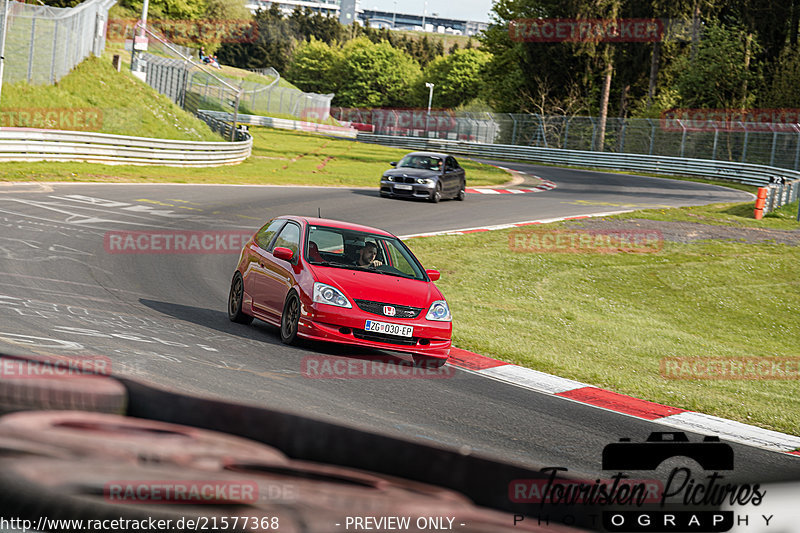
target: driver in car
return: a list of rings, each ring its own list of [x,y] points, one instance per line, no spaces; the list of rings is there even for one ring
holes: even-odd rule
[[[380,260],[375,259],[378,251],[377,246],[374,242],[367,242],[361,249],[358,254],[355,263],[356,266],[367,267],[377,267],[383,264]]]

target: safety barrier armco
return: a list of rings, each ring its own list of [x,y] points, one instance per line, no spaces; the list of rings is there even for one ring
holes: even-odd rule
[[[437,151],[493,159],[530,161],[550,164],[663,174],[667,175],[701,177],[747,184],[768,189],[763,214],[796,200],[800,191],[800,172],[786,169],[761,165],[713,160],[621,153],[612,153],[480,143],[420,137],[401,137],[358,133],[358,141],[419,150]]]
[[[264,116],[243,114],[237,114],[237,123],[255,126],[261,126],[273,128],[308,132],[339,136],[348,138],[355,139],[357,132],[354,128],[324,124],[293,119],[283,119]],[[231,121],[233,116],[231,113],[206,110],[198,110],[198,116],[209,116],[221,121]]]
[[[253,139],[244,133],[238,136],[244,139],[234,142],[206,142],[171,140],[87,132],[18,128],[1,128],[0,133],[0,161],[36,161],[91,162],[109,164],[187,166],[198,167],[236,164],[245,160],[251,153]]]

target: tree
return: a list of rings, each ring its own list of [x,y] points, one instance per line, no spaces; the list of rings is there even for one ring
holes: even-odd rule
[[[247,7],[246,9],[244,0],[205,0],[205,8],[203,16],[204,19],[213,21],[224,20],[251,20],[253,16]]]
[[[425,82],[435,83],[434,98],[435,107],[452,109],[470,101],[478,96],[483,86],[482,68],[492,59],[490,53],[475,49],[457,51],[447,56],[442,56],[435,59],[424,69],[422,77],[415,83],[414,92],[418,103],[427,102],[428,90],[425,86]]]
[[[493,22],[480,38],[482,50],[490,52],[493,57],[486,66],[484,75],[485,83],[484,98],[497,112],[544,112],[569,109],[569,113],[586,112],[591,108],[589,101],[595,102],[595,77],[597,66],[592,64],[588,55],[578,53],[575,43],[553,42],[523,42],[512,40],[509,30],[509,22],[519,19],[544,18],[575,18],[577,14],[576,8],[560,0],[497,0],[493,6]],[[471,48],[471,40],[466,45],[467,49]]]
[[[343,49],[343,59],[337,68],[340,78],[339,89],[334,100],[334,105],[346,107],[365,107],[398,106],[407,105],[411,86],[421,73],[419,65],[406,53],[393,47],[386,40],[376,44],[366,38],[362,37],[347,43]]]
[[[753,92],[743,92],[743,87],[759,85],[760,77],[760,66],[751,62],[748,69],[748,46],[755,50],[760,49],[755,39],[748,40],[746,33],[739,27],[730,27],[715,22],[706,27],[697,49],[695,62],[685,55],[676,60],[676,70],[680,73],[677,78],[676,85],[682,107],[697,108],[742,108],[752,105],[757,95]]]
[[[205,11],[206,5],[205,1],[193,0],[150,0],[148,10],[148,19],[171,19],[195,20],[202,17]],[[122,0],[120,3],[121,7],[131,9],[137,13],[141,13],[143,0]]]
[[[291,60],[296,41],[297,41],[290,24],[282,15],[276,4],[272,4],[269,10],[258,10],[255,16],[255,20],[258,27],[258,34],[255,40],[251,42],[235,43],[224,43],[217,53],[220,62],[242,68],[262,68],[271,67],[283,73]]]
[[[69,8],[74,7],[80,4],[84,0],[47,0],[43,3],[49,6],[61,8]]]
[[[766,100],[763,107],[784,108],[800,108],[800,91],[797,90],[800,85],[800,54],[795,46],[787,45],[782,52],[774,68],[771,85],[766,95]]]
[[[326,94],[336,92],[338,88],[339,74],[338,69],[342,64],[344,56],[341,50],[337,47],[332,47],[325,43],[316,39],[312,36],[309,41],[302,43],[295,51],[294,57],[286,73],[286,79],[304,91]]]

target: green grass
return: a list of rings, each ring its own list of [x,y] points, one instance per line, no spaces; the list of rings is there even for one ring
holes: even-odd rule
[[[275,78],[271,76],[265,76],[254,72],[225,65],[221,65],[221,70],[214,67],[206,66],[209,71],[233,85],[238,85],[241,81],[258,83],[264,85],[269,85],[274,82]],[[275,86],[299,90],[296,86],[289,82],[281,76]],[[203,83],[209,75],[201,71],[197,76],[198,83]]]
[[[166,97],[158,94],[125,71],[118,73],[112,68],[110,62],[96,57],[90,57],[77,66],[74,70],[54,85],[29,85],[25,83],[4,84],[0,111],[82,108],[98,109],[102,119],[92,131],[134,136],[187,140],[220,140],[219,136],[215,134],[201,121],[177,107]],[[30,124],[29,127],[48,127],[56,129],[70,129],[70,125],[58,120],[49,124],[39,123]]]
[[[786,227],[792,227],[793,223],[796,228],[798,223],[797,217],[798,213],[798,200],[789,204],[785,205],[774,211],[766,215],[762,220],[766,220],[768,224],[782,224],[786,223]],[[782,229],[784,225],[774,227],[779,227]]]
[[[179,168],[156,166],[105,165],[85,163],[5,163],[0,166],[0,181],[84,181],[107,182],[159,182],[249,184],[316,185],[357,187],[376,187],[382,172],[390,168],[388,162],[399,159],[408,150],[404,150],[304,133],[264,128],[250,128],[254,141],[252,156],[240,165],[211,168]],[[509,174],[493,167],[465,160],[461,161],[467,173],[467,186],[496,185],[509,181]]]
[[[544,254],[511,252],[509,248],[509,230],[457,236],[441,236],[409,240],[409,244],[427,267],[442,270],[440,285],[454,313],[454,342],[456,346],[524,366],[656,402],[728,418],[800,436],[800,398],[797,381],[774,381],[668,380],[660,375],[660,361],[666,357],[799,357],[800,342],[800,247],[772,244],[751,244],[711,241],[688,244],[668,243],[656,254]],[[635,217],[682,221],[698,213],[728,225],[735,206],[636,212]],[[768,224],[788,224],[776,216]],[[752,213],[752,203],[741,208]]]
[[[655,209],[631,212],[615,216],[620,219],[643,218],[654,220],[689,222],[717,225],[754,228],[786,230],[800,229],[800,225],[796,220],[797,208],[797,202],[783,207],[767,215],[761,220],[755,220],[754,215],[754,202],[746,203],[728,203],[689,207],[678,209]]]

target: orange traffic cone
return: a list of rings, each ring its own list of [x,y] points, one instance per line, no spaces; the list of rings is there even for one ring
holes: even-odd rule
[[[765,205],[767,193],[768,188],[764,187],[758,188],[756,203],[755,203],[754,216],[757,221],[763,218],[763,209]]]

